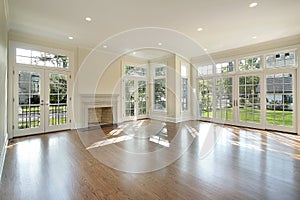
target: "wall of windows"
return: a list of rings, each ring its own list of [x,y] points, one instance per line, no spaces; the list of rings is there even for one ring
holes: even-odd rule
[[[297,132],[295,124],[296,117],[295,113],[296,85],[295,74],[297,74],[297,58],[296,49],[281,51],[277,53],[263,53],[257,56],[238,57],[229,61],[222,61],[215,64],[208,64],[198,65],[197,70],[197,85],[199,118],[204,120],[211,119],[212,121],[228,123],[229,124],[240,125],[265,129],[284,130],[290,132]]]

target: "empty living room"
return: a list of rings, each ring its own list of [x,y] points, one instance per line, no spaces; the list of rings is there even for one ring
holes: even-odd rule
[[[0,200],[129,199],[263,199],[296,200],[300,199],[300,49],[300,0],[202,0],[176,1],[106,0],[90,1],[54,0],[50,1],[20,0],[0,0]]]

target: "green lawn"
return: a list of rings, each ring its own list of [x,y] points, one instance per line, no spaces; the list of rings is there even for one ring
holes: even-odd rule
[[[40,121],[36,119],[31,121],[30,122],[29,116],[33,114],[37,115],[38,116],[40,112],[40,106],[21,106],[21,111],[22,111],[18,117],[22,119],[23,116],[23,120],[18,123],[18,127],[19,129],[32,128],[39,127],[40,125]],[[50,114],[51,113],[55,113],[66,112],[67,110],[67,106],[63,105],[58,105],[60,106],[55,105],[51,105],[49,109]],[[49,124],[52,125],[66,124],[67,123],[67,119],[66,117],[65,117],[58,118],[50,118]],[[27,119],[28,121],[25,120]]]
[[[21,106],[22,112],[23,113],[29,112],[29,109],[30,107],[30,111],[33,112],[40,112],[40,106]],[[54,105],[50,105],[49,111],[52,112],[62,111],[66,111],[67,110],[67,106],[65,105],[58,105],[60,106]]]
[[[275,125],[292,126],[293,124],[293,111],[270,110],[269,110],[267,110],[266,116],[267,120],[267,124]],[[239,109],[240,121],[245,122],[254,122],[259,123],[259,122],[264,119],[261,119],[260,110],[247,108],[245,109],[241,108]],[[219,109],[216,110],[216,117],[217,119],[228,120],[232,120],[233,115],[232,110],[232,108],[225,108],[221,110]],[[202,117],[212,117],[213,115],[212,111],[203,111],[202,113]]]
[[[29,121],[19,122],[18,124],[18,128],[20,129],[31,128],[35,128],[40,126],[40,121],[38,120],[34,120],[30,122]],[[63,118],[58,119],[56,118],[51,118],[50,121],[50,126],[53,125],[57,125],[66,124],[67,122],[67,118],[65,117]]]

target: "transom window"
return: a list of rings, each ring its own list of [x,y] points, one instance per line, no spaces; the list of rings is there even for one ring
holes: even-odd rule
[[[216,64],[216,73],[220,74],[222,73],[226,73],[233,72],[234,68],[234,61],[229,61],[231,62],[225,62]]]
[[[204,66],[199,66],[198,69],[198,77],[205,76],[205,75],[209,75],[213,74],[213,65],[206,65]]]
[[[284,52],[275,54],[267,55],[266,58],[266,68],[281,67],[287,67],[294,66],[296,65],[295,52],[293,51],[287,51],[289,52]]]
[[[261,68],[261,61],[260,57],[255,57],[251,58],[247,58],[239,60],[239,70],[242,71],[252,70],[256,70]]]
[[[55,54],[39,51],[30,50],[21,48],[16,48],[16,63],[23,64],[34,65],[50,67],[63,68],[68,68],[69,66],[69,57],[65,56],[66,55]]]
[[[155,68],[155,77],[165,77],[166,75],[166,68],[164,65],[163,67],[159,67]]]
[[[134,66],[126,65],[125,68],[125,75],[131,76],[144,77],[147,75],[147,69],[143,67]]]

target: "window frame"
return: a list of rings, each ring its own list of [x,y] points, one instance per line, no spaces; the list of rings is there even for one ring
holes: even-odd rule
[[[153,107],[153,111],[158,112],[167,112],[167,72],[168,69],[166,64],[155,64],[152,69],[153,77],[153,90],[152,99]],[[161,80],[164,79],[165,81],[165,108],[163,109],[157,109],[155,105],[156,104],[155,99],[155,81],[157,80]],[[163,76],[156,76],[156,69],[158,68],[165,68],[165,75]]]
[[[189,87],[190,83],[190,64],[186,62],[181,62],[180,69],[180,90],[181,108],[181,112],[188,112],[190,109],[190,91]],[[186,98],[186,108],[184,109],[183,105],[183,101],[182,101],[184,97],[183,96],[184,91],[183,84],[183,80],[186,79]],[[183,70],[183,68],[186,68],[186,74],[182,74]]]

